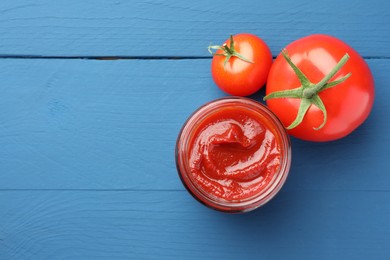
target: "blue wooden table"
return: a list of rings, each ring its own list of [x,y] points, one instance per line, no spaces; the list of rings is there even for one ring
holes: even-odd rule
[[[0,259],[390,259],[390,49],[390,6],[386,0],[357,1],[290,1],[284,0],[262,1],[173,1],[169,0],[133,1],[1,0],[0,8]],[[250,32],[263,38],[269,45],[275,57],[286,44],[303,36],[315,33],[331,34],[349,43],[364,57],[372,70],[376,83],[376,98],[373,110],[367,121],[351,135],[338,141],[326,143],[313,143],[292,139],[293,161],[289,178],[280,193],[267,205],[249,214],[229,215],[213,211],[199,204],[186,192],[177,175],[174,157],[174,148],[177,135],[184,121],[200,105],[225,95],[213,83],[210,72],[210,58],[206,46],[221,43],[230,33]],[[260,100],[264,95],[264,90],[251,97]]]

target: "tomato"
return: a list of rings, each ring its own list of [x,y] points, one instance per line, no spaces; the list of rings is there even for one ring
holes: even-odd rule
[[[301,139],[312,141],[331,141],[347,136],[366,120],[372,108],[374,100],[374,80],[371,72],[365,60],[351,47],[342,41],[332,36],[316,34],[308,36],[291,43],[286,48],[276,59],[271,67],[267,82],[265,99],[269,108],[275,113],[286,127],[291,135]],[[321,81],[327,83],[321,88],[316,87]],[[325,75],[332,76],[328,79],[324,79]],[[289,58],[292,64],[288,63]]]
[[[212,60],[211,69],[213,79],[217,86],[225,92],[232,95],[241,96],[245,96],[250,95],[256,92],[265,85],[270,68],[272,64],[272,55],[270,49],[263,40],[256,36],[251,34],[238,34],[226,41],[224,45],[220,46],[210,46],[209,49],[210,53],[212,49],[217,49]]]

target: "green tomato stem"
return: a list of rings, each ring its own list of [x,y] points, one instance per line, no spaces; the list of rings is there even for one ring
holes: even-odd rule
[[[313,97],[314,95],[318,94],[329,80],[344,66],[347,61],[348,61],[349,57],[348,53],[346,53],[342,58],[336,65],[336,66],[332,68],[332,69],[321,81],[314,85],[314,87],[305,89],[303,93],[304,97],[309,99]]]
[[[230,48],[226,43],[221,46],[217,45],[212,45],[208,46],[208,51],[214,56],[224,56],[226,57],[224,61],[224,66],[225,68],[228,61],[229,61],[231,57],[236,57],[246,62],[250,63],[254,63],[253,61],[245,57],[239,53],[235,50],[235,46],[234,42],[233,35],[230,35]],[[221,53],[216,53],[212,52],[212,50],[221,50],[223,51],[222,55]]]
[[[311,83],[306,75],[292,62],[285,48],[282,51],[282,55],[290,66],[294,71],[300,81],[301,86],[297,88],[289,90],[285,90],[273,92],[263,98],[265,100],[277,98],[294,98],[301,99],[300,107],[299,108],[295,119],[286,129],[292,129],[299,125],[303,120],[305,116],[311,105],[318,107],[322,112],[324,117],[321,125],[317,127],[313,127],[313,129],[318,130],[324,127],[326,123],[327,119],[327,111],[325,106],[319,95],[322,91],[340,84],[346,80],[351,76],[351,72],[341,78],[332,82],[328,82],[345,64],[348,60],[349,56],[347,52],[336,65],[321,81],[316,84]]]

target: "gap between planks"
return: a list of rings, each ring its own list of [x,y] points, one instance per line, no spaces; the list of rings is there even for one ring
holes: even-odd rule
[[[53,56],[31,55],[0,55],[0,59],[69,59],[78,60],[76,59],[85,60],[196,60],[211,59],[211,56]],[[368,60],[375,59],[390,59],[390,57],[384,56],[363,56],[363,58]],[[277,58],[273,55],[273,59]]]
[[[0,189],[0,192],[26,191],[47,192],[57,191],[62,192],[183,192],[187,190],[181,189],[128,189],[124,188],[112,189],[91,189],[85,188],[87,189],[79,188],[81,189],[71,188],[65,188],[63,189],[59,188],[49,189],[51,188],[43,189],[33,189],[35,188],[30,189],[26,188],[26,189],[21,188],[13,189],[12,188],[8,189],[4,189]]]
[[[188,60],[207,59],[211,59],[211,56],[52,56],[30,55],[0,55],[0,59],[75,59],[98,60]]]
[[[188,192],[184,189],[128,189],[124,188],[114,189],[87,189],[89,188],[84,189],[82,188],[78,189],[74,188],[74,189],[70,188],[68,189],[64,188],[64,189],[59,188],[49,189],[27,189],[29,188],[23,189],[24,188],[16,189],[9,189],[0,189],[0,192]],[[282,193],[285,192],[289,193],[292,192],[360,192],[381,193],[386,193],[390,192],[390,190],[382,189],[339,189],[341,190],[335,189],[323,190],[307,189],[302,190],[297,190],[281,191]]]

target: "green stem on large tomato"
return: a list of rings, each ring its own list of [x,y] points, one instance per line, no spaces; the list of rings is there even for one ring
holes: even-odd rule
[[[234,44],[233,35],[230,35],[230,48],[226,43],[221,46],[217,45],[212,45],[208,46],[208,50],[210,53],[211,54],[215,56],[224,56],[226,57],[224,61],[224,66],[225,68],[228,61],[229,61],[232,56],[236,57],[242,60],[250,63],[254,63],[252,60],[248,59],[236,51],[235,48]],[[215,53],[211,51],[213,50],[221,50],[224,52],[222,53]]]
[[[312,88],[309,88],[305,89],[304,93],[303,93],[306,98],[310,98],[312,97],[321,91],[321,90],[325,85],[341,68],[348,60],[349,58],[349,56],[347,52],[342,58],[330,72],[319,82]],[[351,75],[349,74],[348,73],[349,76],[348,77]]]
[[[303,121],[304,117],[312,104],[319,108],[322,112],[324,116],[323,121],[321,125],[317,127],[312,127],[316,130],[320,130],[326,123],[327,119],[327,112],[325,106],[323,102],[318,94],[323,91],[334,86],[338,85],[348,79],[351,75],[351,72],[341,78],[332,82],[328,82],[345,64],[348,60],[349,56],[347,52],[331,71],[319,82],[315,84],[311,82],[306,76],[291,60],[285,48],[282,51],[282,55],[294,71],[298,78],[301,84],[301,86],[297,88],[288,90],[284,90],[271,93],[263,98],[265,100],[277,98],[296,98],[301,99],[300,107],[299,107],[297,115],[295,119],[286,129],[291,129],[296,127]]]

